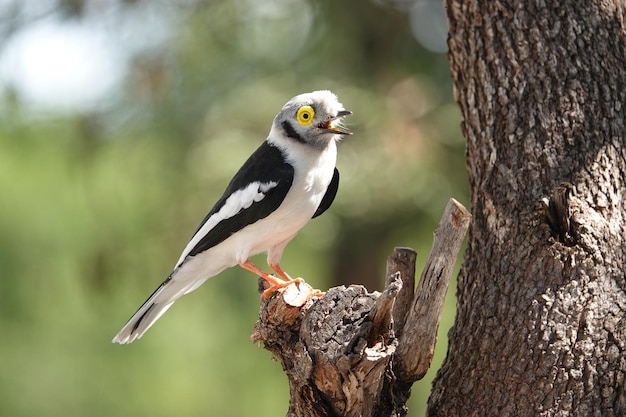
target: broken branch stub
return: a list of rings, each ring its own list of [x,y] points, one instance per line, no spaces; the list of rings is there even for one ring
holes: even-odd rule
[[[255,325],[252,340],[263,344],[280,361],[289,381],[291,397],[288,416],[373,416],[385,388],[391,382],[390,361],[396,347],[396,340],[391,329],[393,301],[402,284],[400,280],[394,280],[383,293],[368,293],[363,286],[336,287],[331,289],[322,297],[313,296],[301,307],[288,306],[281,295],[262,301],[260,318]],[[280,314],[285,314],[286,323],[281,323]]]
[[[263,345],[281,364],[289,380],[290,398],[288,417],[339,416],[352,417],[387,416],[394,417],[407,415],[406,401],[409,397],[411,384],[424,375],[432,359],[441,309],[460,246],[469,225],[470,216],[466,209],[454,200],[450,200],[435,234],[433,246],[417,289],[414,294],[415,251],[407,248],[397,248],[388,260],[386,285],[383,292],[369,293],[364,287],[357,285],[334,287],[321,297],[305,283],[294,284],[278,291],[278,295],[262,299],[259,319],[255,325],[252,340]]]
[[[394,369],[398,378],[405,382],[412,382],[423,378],[430,366],[434,352],[441,313],[449,284],[461,246],[470,224],[471,214],[456,200],[450,199],[434,235],[433,244],[416,290],[412,306],[408,314],[397,351],[397,365]]]

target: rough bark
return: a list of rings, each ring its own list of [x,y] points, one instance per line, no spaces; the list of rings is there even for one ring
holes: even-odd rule
[[[430,364],[436,341],[436,335],[445,294],[460,247],[469,226],[470,215],[458,202],[451,200],[435,233],[433,246],[418,286],[414,293],[415,252],[406,248],[396,248],[394,255],[388,259],[386,287],[383,292],[368,293],[364,287],[355,285],[332,288],[322,296],[315,295],[313,290],[306,284],[290,285],[276,295],[262,300],[259,319],[255,325],[252,340],[261,343],[280,361],[289,381],[290,391],[289,417],[336,416],[403,416],[407,414],[406,402],[409,397],[412,383],[424,375]]]
[[[626,416],[625,376],[626,368],[626,254],[625,237],[626,133],[624,107],[626,100],[626,11],[622,1],[495,0],[446,0],[450,27],[449,54],[456,98],[463,115],[462,129],[467,141],[467,165],[470,181],[473,220],[464,264],[458,280],[457,320],[450,332],[448,356],[438,374],[429,403],[428,416]]]

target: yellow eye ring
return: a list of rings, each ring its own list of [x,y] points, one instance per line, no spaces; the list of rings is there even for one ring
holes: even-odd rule
[[[303,106],[298,109],[296,116],[296,121],[297,119],[298,123],[304,126],[311,124],[313,120],[315,113],[314,109],[310,106]]]

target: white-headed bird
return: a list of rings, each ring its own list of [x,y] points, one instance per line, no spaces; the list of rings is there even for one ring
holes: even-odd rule
[[[242,166],[227,186],[224,193],[203,220],[180,256],[173,270],[112,340],[117,343],[130,343],[141,337],[164,312],[180,297],[196,289],[208,279],[237,264],[271,283],[264,296],[294,281],[281,267],[279,263],[285,246],[309,220],[318,216],[328,209],[335,197],[338,188],[339,174],[336,168],[337,141],[344,135],[352,134],[340,124],[341,118],[350,114],[330,91],[323,90],[299,95],[288,101],[275,118],[267,138]],[[268,274],[250,261],[250,256],[267,251],[267,263],[277,276]]]

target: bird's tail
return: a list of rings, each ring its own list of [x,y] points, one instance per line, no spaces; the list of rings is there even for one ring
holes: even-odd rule
[[[131,343],[135,340],[142,337],[145,332],[160,318],[175,301],[183,295],[198,287],[200,283],[195,283],[191,289],[188,285],[180,285],[181,281],[172,280],[175,270],[152,294],[129,320],[113,339],[112,343],[126,344]]]

